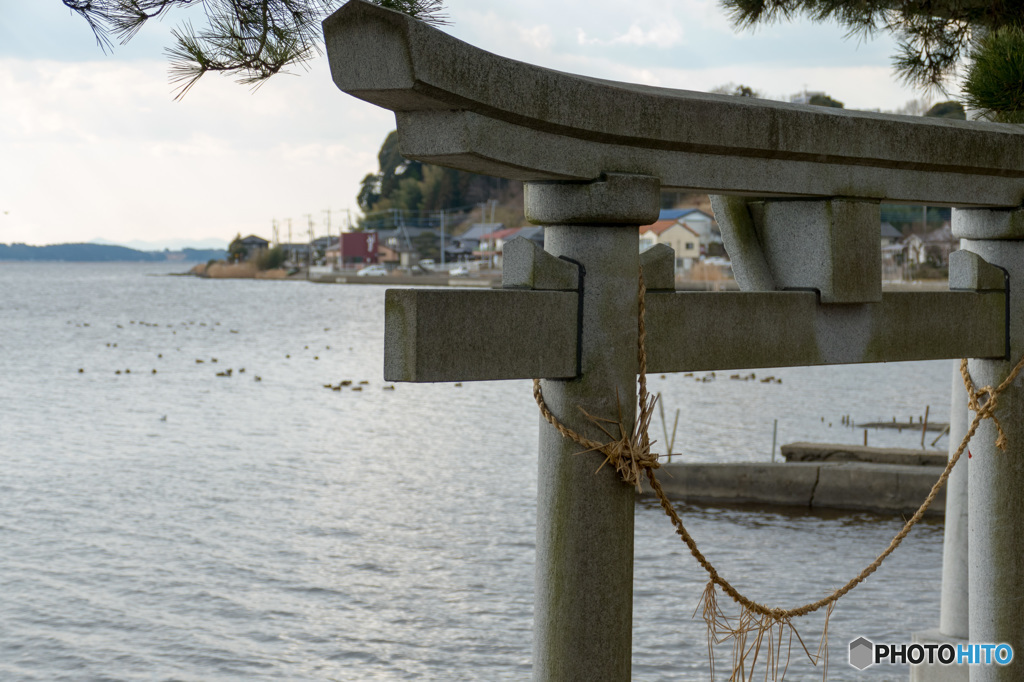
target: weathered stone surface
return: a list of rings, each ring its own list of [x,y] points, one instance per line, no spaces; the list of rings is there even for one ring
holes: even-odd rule
[[[596,471],[603,456],[596,453],[579,454],[582,446],[564,437],[540,417],[533,658],[534,680],[603,680],[619,682],[630,681],[632,617],[634,489],[623,482],[611,466]],[[554,255],[567,257],[585,266],[581,359],[582,370],[577,378],[565,381],[547,380],[541,382],[546,404],[561,423],[591,439],[605,441],[605,436],[581,411],[605,418],[621,418],[628,433],[633,427],[636,406],[638,230],[634,227],[582,226],[551,226],[545,229],[545,249]]]
[[[406,157],[531,181],[549,179],[592,179],[607,171],[646,174],[660,178],[664,187],[681,187],[721,193],[886,198],[951,205],[1015,207],[1024,202],[1024,132],[1016,127],[980,122],[905,117],[674,90],[606,81],[549,70],[492,55],[401,14],[354,0],[323,22],[332,75],[339,88],[357,97],[397,112],[402,152]]]
[[[879,203],[840,199],[809,201],[798,200],[757,202],[750,205],[753,224],[776,289],[817,290],[823,303],[864,303],[881,301],[881,265],[878,233]]]
[[[968,467],[969,637],[972,642],[998,642],[1010,644],[1016,653],[1024,652],[1024,613],[1015,595],[1024,594],[1024,492],[1024,376],[1019,376],[999,397],[997,413],[1008,443],[1005,453],[996,447],[997,431],[992,420],[983,420],[970,444],[972,456]],[[965,240],[961,247],[977,253],[987,262],[1008,272],[1010,282],[1009,313],[1009,351],[1005,359],[969,359],[969,372],[976,386],[998,386],[1008,375],[1012,367],[1024,354],[1024,298],[1013,293],[1024,289],[1024,240]],[[971,673],[972,682],[1015,682],[1020,679],[1020,663],[1007,666],[975,666]]]
[[[471,291],[396,289],[385,292],[385,342],[384,373],[387,381],[425,382],[518,379],[540,377],[574,377],[577,370],[577,295],[573,292],[509,291]]]
[[[974,209],[954,210],[952,218],[952,232],[955,237],[965,239],[981,239],[988,240],[1011,239],[1024,239],[1024,209],[1016,208],[1011,210],[988,209]]]
[[[653,147],[646,148],[599,142],[538,130],[491,118],[469,111],[427,111],[395,112],[402,156],[430,163],[529,182],[540,180],[589,180],[611,169],[622,173],[645,174],[660,178],[662,187],[720,194],[740,193],[768,197],[844,197],[959,206],[1017,206],[1024,200],[1024,181],[1018,178],[960,173],[951,170],[930,172],[916,168],[888,167],[796,160],[786,157],[744,157]]]
[[[658,179],[650,176],[616,173],[602,173],[600,179],[590,182],[563,183],[559,182],[528,182],[524,188],[524,210],[527,219],[533,223],[545,225],[642,225],[652,223],[657,220],[660,209],[660,188]]]
[[[748,198],[740,196],[710,195],[713,212],[722,234],[723,242],[730,259],[735,280],[742,291],[773,291],[778,289],[773,274],[767,263],[764,250],[758,236]]]
[[[958,250],[949,255],[949,289],[953,291],[973,291],[977,292],[992,291],[1003,291],[1007,288],[1005,271],[984,261],[978,254],[965,250]]]
[[[504,244],[503,252],[502,289],[525,289],[555,291],[576,291],[578,286],[579,269],[576,265],[546,252],[531,240],[520,236]]]
[[[879,448],[844,444],[798,442],[781,445],[781,453],[787,462],[868,462],[889,464],[912,465],[945,466],[947,459],[947,453],[943,451],[929,451],[921,449]]]
[[[945,487],[947,504],[944,529],[942,586],[939,629],[947,636],[965,639],[969,637],[969,573],[968,514],[969,510],[968,487],[969,471],[972,461],[971,457],[962,457],[951,472]],[[968,430],[969,415],[967,393],[959,368],[955,367],[952,372],[950,422],[948,456],[952,457]]]
[[[673,249],[666,244],[658,244],[640,253],[639,257],[640,267],[642,268],[646,287],[648,291],[675,291],[675,254]]]
[[[652,293],[647,296],[647,341],[649,372],[668,372],[975,357],[1002,357],[1005,353],[1005,295],[1001,292],[978,294],[970,292],[885,292],[881,303],[820,305],[814,292],[782,292]]]

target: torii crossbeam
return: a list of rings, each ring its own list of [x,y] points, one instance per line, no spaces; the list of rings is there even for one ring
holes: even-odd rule
[[[398,382],[541,378],[547,405],[563,424],[595,440],[602,437],[578,410],[612,418],[619,400],[627,429],[635,419],[638,270],[642,262],[646,278],[649,370],[655,372],[971,357],[976,381],[992,384],[1024,347],[1024,307],[1009,293],[1024,274],[1024,131],[1014,127],[856,112],[617,83],[544,69],[489,54],[397,12],[353,0],[323,22],[332,75],[340,90],[395,112],[401,153],[407,158],[524,181],[526,217],[546,228],[543,251],[522,240],[506,245],[503,291],[391,290],[386,297],[385,377]],[[594,475],[595,464],[541,420],[533,676],[539,680],[625,680],[630,678],[634,492],[607,468]],[[1024,592],[1024,506],[1016,489],[1024,483],[1024,403],[1016,387],[1002,398],[1013,418],[1003,420],[1018,458],[975,457],[971,465],[972,517],[988,518],[999,505],[1011,505],[1017,523],[971,529],[971,637],[976,641],[1007,642],[1024,653],[1024,611],[1000,607],[998,594]],[[637,227],[657,219],[662,187],[710,191],[741,293],[675,293],[673,253],[661,247],[639,254]],[[880,201],[957,206],[953,225],[965,248],[951,257],[950,293],[882,293],[879,245]],[[994,435],[983,425],[972,452],[991,454]]]

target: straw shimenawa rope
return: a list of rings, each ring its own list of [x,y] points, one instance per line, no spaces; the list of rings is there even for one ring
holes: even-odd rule
[[[963,439],[920,507],[880,554],[856,576],[830,594],[816,601],[788,609],[770,607],[747,598],[722,576],[700,550],[653,473],[658,466],[658,455],[650,451],[651,443],[647,431],[657,399],[649,396],[646,385],[645,316],[645,286],[642,270],[639,277],[638,334],[638,388],[639,412],[634,428],[627,434],[623,424],[620,404],[618,420],[596,417],[581,409],[586,417],[611,440],[602,443],[586,438],[564,425],[550,412],[544,401],[539,380],[534,380],[533,392],[543,417],[565,437],[582,445],[586,452],[596,451],[606,457],[597,470],[610,463],[626,483],[641,490],[641,474],[645,474],[661,506],[692,555],[708,574],[709,580],[698,607],[708,627],[708,642],[712,679],[714,675],[713,645],[733,639],[733,657],[731,679],[745,680],[752,674],[762,648],[766,650],[765,661],[773,679],[778,679],[780,666],[784,676],[789,660],[789,649],[795,636],[813,664],[823,660],[827,671],[827,640],[829,616],[836,602],[876,571],[887,557],[892,554],[923,516],[948,479],[951,472],[984,419],[992,419],[998,431],[997,448],[1006,451],[1007,438],[995,414],[999,396],[1010,386],[1024,368],[1024,356],[997,387],[986,386],[976,390],[969,374],[966,359],[962,359],[960,369],[969,397],[969,408],[976,413]],[[824,629],[817,653],[812,656],[793,626],[792,620],[824,608],[826,612]],[[718,588],[741,606],[740,616],[734,621],[725,616],[717,602]],[[785,662],[780,649],[788,627],[789,633]],[[619,434],[616,438],[605,425],[617,425]]]

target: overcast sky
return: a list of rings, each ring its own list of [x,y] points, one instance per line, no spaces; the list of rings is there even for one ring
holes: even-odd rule
[[[255,92],[225,77],[205,76],[182,101],[174,101],[163,54],[172,27],[187,17],[200,24],[203,17],[193,9],[148,26],[130,43],[106,55],[97,47],[88,25],[56,0],[0,0],[0,243],[42,244],[103,239],[119,243],[146,241],[160,248],[211,239],[226,242],[237,233],[271,236],[271,221],[291,221],[296,238],[312,215],[317,235],[323,233],[329,208],[335,231],[347,211],[358,212],[355,196],[362,176],[377,169],[376,152],[395,122],[391,113],[340,93],[331,82],[324,57],[292,75],[277,76]],[[561,70],[617,80],[703,91],[728,83],[743,83],[779,100],[804,89],[824,90],[850,108],[894,110],[920,95],[895,81],[889,63],[894,44],[884,36],[865,43],[844,39],[841,28],[804,22],[780,24],[738,34],[715,0],[449,0],[447,32],[474,45],[508,57]]]

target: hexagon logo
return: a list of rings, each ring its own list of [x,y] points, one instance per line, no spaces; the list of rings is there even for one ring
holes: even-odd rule
[[[850,642],[849,647],[849,664],[860,671],[874,664],[873,656],[874,644],[862,636]]]

